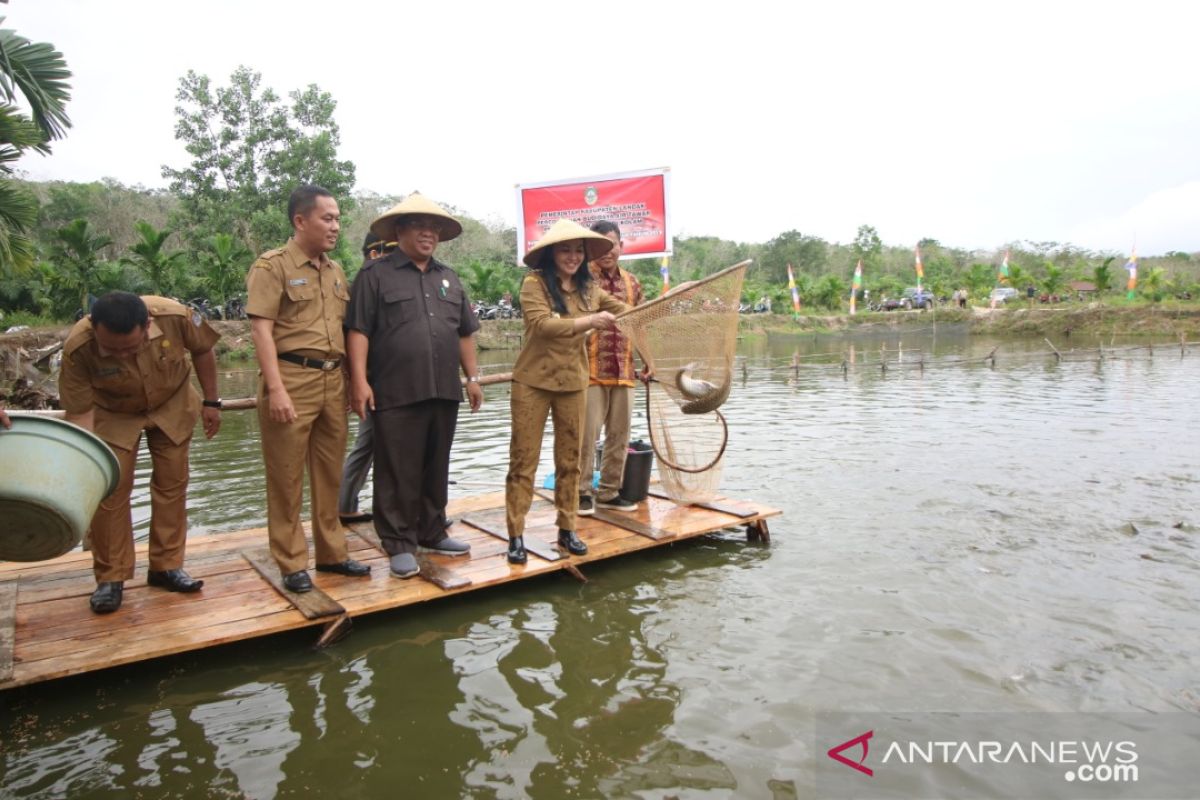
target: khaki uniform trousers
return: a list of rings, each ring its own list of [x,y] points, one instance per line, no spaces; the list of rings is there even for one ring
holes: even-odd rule
[[[590,385],[587,390],[587,408],[581,456],[580,494],[592,495],[592,466],[594,447],[602,427],[605,434],[597,497],[608,499],[619,493],[623,479],[623,474],[630,434],[633,388],[621,386]]]
[[[575,531],[578,506],[577,488],[579,484],[580,454],[586,407],[586,390],[559,392],[544,390],[513,382],[511,396],[512,432],[510,444],[510,460],[505,493],[507,531],[510,538],[523,535],[526,516],[530,508],[547,416],[551,415],[554,432],[555,496],[558,528]]]
[[[150,485],[151,513],[149,544],[149,569],[157,571],[177,569],[183,566],[187,528],[186,493],[189,476],[189,456],[190,438],[177,445],[156,426],[144,430],[152,462],[152,472]],[[140,438],[131,451],[109,444],[120,464],[120,478],[116,490],[101,503],[93,517],[89,533],[95,579],[99,582],[127,581],[133,578],[135,561],[130,498],[131,498]]]
[[[292,423],[278,423],[270,419],[265,383],[259,378],[258,411],[267,484],[268,534],[271,553],[284,575],[306,569],[308,565],[308,547],[300,519],[303,502],[303,479],[306,466],[309,474],[313,539],[317,564],[339,563],[347,559],[345,535],[338,518],[338,494],[348,429],[345,384],[342,370],[322,371],[280,361],[281,378],[295,408],[296,418]]]

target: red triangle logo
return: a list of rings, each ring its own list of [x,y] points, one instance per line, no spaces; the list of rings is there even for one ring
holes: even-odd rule
[[[873,736],[873,729],[838,745],[830,749],[826,754],[831,758],[843,764],[869,776],[873,776],[873,770],[863,765],[869,755],[869,747],[868,742]],[[862,749],[862,756],[855,762],[842,755],[843,751],[860,745]]]

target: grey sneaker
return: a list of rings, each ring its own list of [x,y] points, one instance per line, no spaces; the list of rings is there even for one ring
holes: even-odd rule
[[[453,556],[459,556],[468,555],[470,551],[470,545],[464,541],[447,536],[441,540],[435,543],[426,545],[422,544],[418,544],[418,552],[422,552]]]
[[[601,508],[623,511],[635,511],[638,507],[636,503],[627,500],[618,494],[610,498],[597,500],[597,506]]]
[[[414,555],[410,553],[400,553],[390,557],[390,570],[392,575],[401,578],[409,578],[415,576],[421,571]]]
[[[589,516],[594,515],[594,502],[591,496],[581,494],[579,497],[578,516]]]

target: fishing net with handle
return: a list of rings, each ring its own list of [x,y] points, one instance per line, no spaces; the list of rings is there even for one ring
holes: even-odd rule
[[[620,315],[616,321],[621,332],[630,337],[638,351],[653,365],[656,379],[647,386],[647,422],[665,494],[678,503],[704,502],[717,496],[728,433],[724,418],[717,409],[727,400],[732,385],[741,289],[749,261],[744,261]]]

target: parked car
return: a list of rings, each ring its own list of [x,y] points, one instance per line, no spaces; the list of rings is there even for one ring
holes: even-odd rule
[[[989,297],[989,301],[997,305],[1001,305],[1006,303],[1019,297],[1018,291],[1012,287],[996,287],[991,293]]]
[[[914,308],[923,309],[932,309],[936,301],[935,295],[930,291],[922,287],[910,287],[903,290],[901,300],[901,304],[903,308],[910,310]]]

